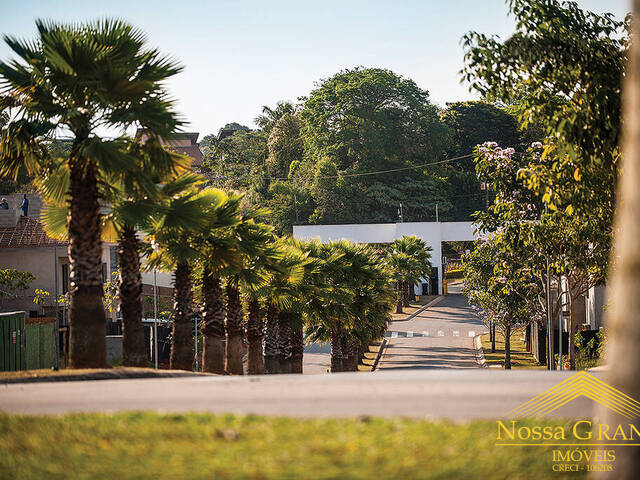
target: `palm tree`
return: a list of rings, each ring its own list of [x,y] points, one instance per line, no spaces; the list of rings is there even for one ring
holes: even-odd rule
[[[432,248],[426,244],[423,240],[416,236],[404,236],[394,241],[390,247],[390,261],[394,268],[397,285],[398,295],[398,301],[396,313],[402,313],[402,307],[408,307],[409,305],[412,288],[421,278],[427,275],[431,270],[431,256]]]
[[[282,240],[276,244],[277,253],[272,256],[268,264],[269,276],[266,284],[256,291],[256,295],[263,300],[266,305],[266,316],[264,342],[264,363],[266,373],[274,374],[279,373],[302,373],[302,368],[300,347],[292,345],[292,322],[294,322],[293,334],[302,329],[299,321],[301,306],[305,301],[305,293],[302,288],[305,280],[305,268],[308,262],[304,253],[299,249],[294,241]]]
[[[136,168],[136,158],[128,155],[122,137],[111,140],[99,137],[99,132],[111,129],[123,132],[130,127],[143,127],[151,138],[168,137],[181,125],[164,87],[164,81],[182,69],[156,50],[145,47],[146,39],[141,32],[123,21],[106,19],[86,24],[65,24],[36,20],[38,35],[35,41],[25,41],[6,36],[5,41],[18,57],[20,61],[0,62],[0,76],[4,93],[0,107],[18,112],[3,129],[0,144],[0,174],[16,178],[22,165],[32,177],[40,176],[53,166],[42,142],[59,128],[67,130],[72,136],[71,154],[64,162],[69,171],[69,188],[70,200],[68,216],[70,276],[70,367],[75,368],[106,367],[105,315],[102,298],[100,196],[99,187],[112,173],[121,173]]]
[[[266,132],[269,132],[275,123],[286,114],[291,114],[295,113],[295,107],[291,102],[283,101],[278,101],[275,108],[273,109],[267,106],[262,106],[262,113],[254,119],[255,124]]]
[[[186,175],[179,178],[172,178],[178,171],[184,170],[191,160],[163,149],[156,151],[154,146],[131,142],[128,150],[138,158],[139,171],[134,175],[129,172],[125,175],[112,175],[108,184],[100,185],[100,196],[108,201],[109,212],[101,217],[102,222],[101,231],[103,241],[118,244],[119,262],[118,294],[123,327],[123,365],[128,366],[144,366],[148,365],[142,320],[142,286],[140,257],[142,245],[136,230],[148,228],[150,220],[157,210],[157,202],[164,195],[174,195],[182,189],[193,187],[198,180],[196,176]],[[51,170],[47,175],[36,179],[36,185],[46,201],[42,216],[47,233],[62,240],[68,240],[67,219],[69,172],[61,162],[57,169]],[[163,186],[156,183],[161,181],[169,182]]]
[[[200,255],[197,240],[206,232],[210,232],[212,221],[218,222],[220,228],[227,228],[237,221],[234,215],[226,208],[228,197],[222,190],[210,188],[199,192],[194,189],[167,198],[152,222],[151,237],[154,248],[150,254],[148,265],[174,271],[174,311],[170,365],[172,369],[192,370],[194,356],[192,337],[193,301],[193,268]]]
[[[201,268],[202,298],[202,319],[203,349],[202,360],[204,372],[220,374],[225,374],[225,307],[222,277],[231,266],[237,268],[243,260],[237,248],[237,239],[233,228],[242,220],[240,212],[241,195],[228,195],[226,201],[217,208],[213,215],[207,216],[210,221],[207,227],[198,234],[193,236],[194,243],[199,255],[198,262]]]

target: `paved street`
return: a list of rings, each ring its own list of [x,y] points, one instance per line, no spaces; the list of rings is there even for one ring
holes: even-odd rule
[[[502,418],[510,410],[570,376],[574,372],[465,370],[416,370],[379,371],[371,374],[349,373],[318,375],[270,375],[258,377],[197,377],[37,383],[0,385],[0,411],[29,414],[56,414],[68,412],[106,412],[144,410],[167,412],[203,411],[221,413],[276,415],[300,417],[318,417],[366,415],[423,418],[448,418],[458,420],[477,418]],[[582,396],[556,412],[558,416],[579,418],[590,414],[591,402]]]
[[[392,322],[386,335],[388,343],[378,367],[381,370],[449,368],[447,369],[478,368],[473,337],[486,331],[486,327],[482,324],[468,304],[465,296],[458,294],[452,294],[444,297],[410,320]]]

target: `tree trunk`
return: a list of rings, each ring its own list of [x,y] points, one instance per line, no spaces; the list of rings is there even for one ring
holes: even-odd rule
[[[606,361],[609,368],[606,372],[606,382],[636,400],[640,400],[640,296],[640,201],[640,106],[640,45],[637,41],[640,37],[640,0],[634,0],[629,63],[624,88],[623,154],[621,158],[618,203],[614,228],[615,236],[611,260],[616,259],[610,282],[610,302],[611,308],[607,310],[606,323],[608,334]],[[598,478],[617,479],[636,479],[640,468],[640,449],[636,447],[623,447],[616,450],[615,468],[610,472],[597,473]],[[608,424],[611,431],[615,431],[615,425],[622,424],[625,430],[629,424],[640,425],[640,417],[637,413],[627,418],[602,405],[595,414],[601,423]]]
[[[205,267],[202,277],[202,292],[203,300],[202,313],[203,355],[202,353],[203,372],[219,374],[225,374],[225,331],[224,322],[225,314],[224,309],[223,294],[220,279],[211,274],[210,270]]]
[[[80,138],[74,144],[69,163],[70,171],[70,203],[68,217],[68,227],[69,241],[68,252],[70,269],[69,273],[70,299],[69,321],[70,325],[69,350],[69,368],[102,368],[107,366],[106,357],[106,317],[103,303],[102,248],[99,199],[94,163],[83,158],[78,153]]]
[[[406,307],[410,307],[410,288],[413,286],[409,284],[411,283],[406,281],[402,283],[404,287],[403,296],[403,306]]]
[[[226,359],[225,370],[227,374],[236,375],[244,375],[243,362],[243,310],[238,287],[227,283],[226,290],[227,307],[226,310],[227,315],[226,328]]]
[[[291,373],[303,374],[304,337],[301,319],[297,319],[298,321],[291,327]]]
[[[331,333],[331,372],[334,373],[343,371],[342,333],[342,329],[338,326],[333,329]]]
[[[496,349],[496,326],[495,322],[491,322],[490,326],[491,336],[491,353],[495,353]]]
[[[569,369],[574,371],[576,367],[575,362],[576,351],[575,344],[575,334],[586,319],[586,311],[585,298],[583,294],[572,295],[570,297],[570,309],[568,341],[569,343],[568,349],[569,363]]]
[[[358,353],[360,349],[359,343],[357,339],[348,339],[343,342],[343,371],[358,371],[358,366],[359,360]],[[347,338],[344,335],[343,338]]]
[[[120,237],[119,248],[119,263],[120,275],[118,289],[122,319],[123,365],[128,366],[137,366],[144,367],[148,366],[148,357],[145,345],[144,328],[142,322],[142,283],[140,269],[140,262],[138,250],[138,241],[135,230],[126,224]]]
[[[402,314],[403,312],[403,297],[402,282],[397,280],[396,284],[397,298],[396,309],[396,313],[398,314]]]
[[[509,370],[511,369],[511,357],[510,346],[511,326],[507,325],[504,330],[505,352],[505,358],[504,369]]]
[[[292,345],[291,342],[291,315],[287,312],[279,312],[278,319],[278,333],[276,341],[276,347],[277,353],[276,357],[278,366],[277,373],[284,374],[292,373],[291,366]]]
[[[172,340],[170,358],[170,369],[193,370],[194,351],[193,330],[193,296],[191,276],[191,267],[186,263],[178,263],[174,275],[174,319],[172,333]]]
[[[262,320],[258,299],[252,298],[248,307],[247,335],[248,345],[248,361],[247,370],[249,375],[255,375],[264,374],[265,370],[263,350],[264,323]]]
[[[278,374],[277,346],[278,330],[278,313],[276,308],[271,304],[267,307],[265,327],[264,352],[264,357],[265,373],[270,374]]]

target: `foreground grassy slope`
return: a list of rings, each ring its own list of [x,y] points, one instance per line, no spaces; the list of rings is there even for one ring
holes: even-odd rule
[[[54,478],[95,478],[99,479],[148,478],[249,478],[272,479],[305,478],[349,478],[508,479],[548,478],[552,473],[551,452],[545,448],[495,447],[496,423],[488,421],[456,425],[442,422],[372,419],[299,420],[286,418],[215,416],[206,414],[164,415],[153,413],[131,413],[114,415],[73,415],[62,417],[38,417],[0,416],[0,477],[27,479]],[[552,478],[565,478],[556,472]]]

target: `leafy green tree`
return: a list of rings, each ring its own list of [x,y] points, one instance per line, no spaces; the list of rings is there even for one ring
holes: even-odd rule
[[[536,122],[554,142],[546,142],[557,151],[551,170],[536,171],[531,184],[547,195],[550,205],[588,212],[594,208],[609,208],[609,225],[613,210],[617,161],[619,157],[620,118],[620,91],[627,57],[628,37],[625,23],[615,20],[612,15],[601,15],[581,10],[576,3],[541,0],[514,0],[508,3],[516,22],[516,32],[502,43],[496,38],[473,32],[464,37],[466,65],[462,75],[479,94],[506,102],[517,100],[523,126]]]
[[[4,94],[0,100],[0,110],[12,109],[19,113],[3,130],[0,145],[0,174],[16,178],[22,166],[32,178],[45,175],[53,163],[42,140],[51,137],[57,128],[66,128],[73,138],[70,155],[63,159],[70,176],[70,200],[68,220],[71,298],[70,319],[70,367],[75,368],[106,367],[105,314],[102,302],[101,235],[99,183],[107,183],[111,174],[135,170],[137,160],[126,153],[124,137],[109,139],[101,137],[100,132],[110,129],[124,131],[131,127],[143,127],[152,139],[167,138],[181,125],[164,87],[164,81],[182,69],[155,49],[146,48],[144,34],[123,21],[106,19],[86,24],[63,24],[38,20],[36,24],[38,35],[35,41],[25,41],[6,36],[5,41],[20,60],[0,63],[0,74]]]
[[[447,142],[447,129],[439,120],[437,107],[430,103],[428,93],[417,86],[413,81],[401,77],[388,70],[371,68],[358,68],[351,70],[344,70],[325,80],[309,95],[300,114],[303,124],[305,147],[312,156],[317,158],[330,157],[340,170],[361,171],[370,171],[410,165],[416,158],[433,158],[438,156]]]
[[[471,154],[477,145],[492,141],[506,147],[510,147],[518,149],[522,147],[522,142],[518,124],[515,116],[492,104],[482,101],[464,101],[460,102],[447,103],[447,107],[441,114],[442,121],[451,128],[453,143],[449,153],[452,158]],[[473,158],[469,157],[453,164],[461,167],[465,170],[474,172]]]
[[[268,139],[268,156],[266,162],[269,174],[274,177],[284,178],[288,177],[291,163],[295,161],[300,161],[303,157],[303,141],[301,135],[301,121],[297,116],[291,113],[286,113],[276,121],[271,130]]]
[[[31,284],[36,278],[31,272],[8,268],[6,269],[0,269],[0,307],[4,298],[14,298],[29,288]]]
[[[505,343],[505,354],[504,369],[511,369],[510,338],[513,330],[529,323],[536,310],[536,300],[537,290],[534,278],[518,256],[518,246],[521,242],[519,238],[501,233],[493,236],[485,242],[481,243],[468,255],[464,255],[464,290],[471,304],[477,307],[480,315],[486,322],[495,324],[503,332]]]

